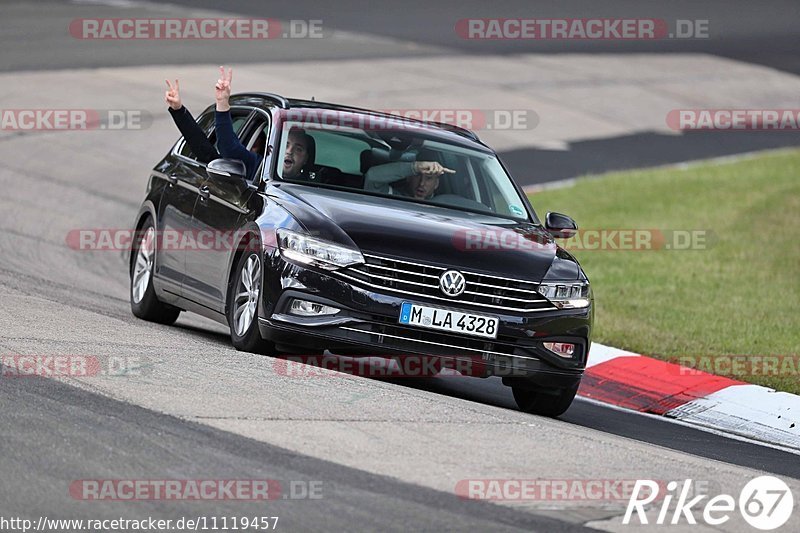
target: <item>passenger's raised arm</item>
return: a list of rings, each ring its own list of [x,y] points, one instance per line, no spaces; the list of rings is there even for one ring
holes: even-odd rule
[[[252,179],[261,162],[262,157],[250,151],[243,145],[234,131],[229,102],[231,90],[232,69],[228,69],[226,74],[224,67],[220,66],[220,77],[215,86],[216,111],[215,116],[215,128],[217,136],[217,147],[221,155],[225,158],[241,160],[245,164],[248,179]]]
[[[166,82],[168,89],[165,94],[165,101],[169,106],[168,110],[176,125],[188,144],[193,155],[202,163],[207,163],[220,157],[218,153],[187,108],[183,106],[180,95],[179,81],[176,78],[173,86],[168,79]]]

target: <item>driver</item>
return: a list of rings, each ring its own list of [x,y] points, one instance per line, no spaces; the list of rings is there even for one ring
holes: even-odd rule
[[[364,190],[413,198],[419,200],[427,200],[432,199],[439,185],[439,177],[444,174],[454,174],[455,170],[447,168],[437,161],[430,161],[421,160],[412,162],[392,162],[374,166],[367,171],[365,178]],[[427,154],[419,153],[420,157],[426,157],[434,154]],[[391,184],[405,178],[403,182],[398,185]]]

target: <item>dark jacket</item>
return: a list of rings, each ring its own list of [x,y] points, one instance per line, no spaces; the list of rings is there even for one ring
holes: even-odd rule
[[[223,112],[216,111],[215,114],[215,126],[219,151],[223,158],[241,160],[245,165],[247,173],[247,179],[252,180],[262,160],[262,156],[254,153],[249,150],[243,145],[234,131],[231,115],[229,111]]]
[[[168,109],[176,125],[188,144],[192,152],[200,162],[207,163],[220,158],[220,155],[199,126],[187,108],[183,106],[178,110]]]

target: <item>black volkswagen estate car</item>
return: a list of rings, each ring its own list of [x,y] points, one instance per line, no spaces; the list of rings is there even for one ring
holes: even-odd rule
[[[330,352],[354,357],[418,355],[442,361],[469,361],[481,370],[471,375],[502,376],[523,411],[551,416],[562,414],[572,403],[586,364],[593,320],[593,298],[588,279],[576,260],[553,240],[574,234],[578,226],[567,216],[549,212],[542,222],[495,154],[470,131],[445,124],[419,122],[368,110],[259,93],[231,97],[232,125],[242,144],[249,148],[266,138],[266,149],[256,174],[248,179],[243,162],[226,158],[202,164],[182,138],[152,170],[145,199],[135,221],[136,237],[130,258],[132,312],[139,318],[169,324],[185,309],[228,325],[236,349],[271,354],[308,354]],[[292,143],[303,137],[309,157],[302,172],[289,177]],[[199,125],[215,143],[213,107],[198,116]],[[421,171],[439,168],[435,175]]]

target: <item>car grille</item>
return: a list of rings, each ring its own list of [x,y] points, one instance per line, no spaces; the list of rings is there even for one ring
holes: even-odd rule
[[[521,312],[547,311],[557,309],[548,300],[537,292],[538,284],[533,282],[459,270],[465,276],[466,284],[464,292],[459,297],[446,297],[439,288],[439,278],[448,268],[390,258],[364,253],[365,263],[352,266],[337,273],[351,280],[378,290],[394,292],[406,296],[417,296],[444,301],[453,304],[464,304],[506,311]]]

